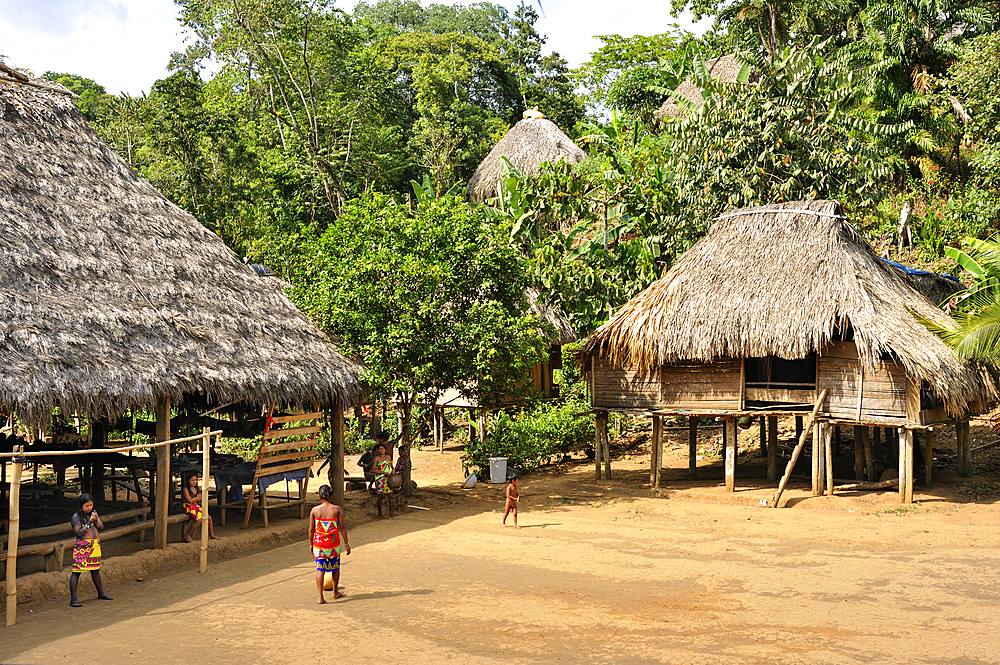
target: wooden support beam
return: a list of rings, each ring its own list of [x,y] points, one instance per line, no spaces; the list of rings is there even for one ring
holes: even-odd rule
[[[344,406],[341,400],[335,399],[329,414],[330,422],[330,439],[331,447],[328,477],[332,491],[332,498],[335,505],[344,506],[344,501],[345,474],[344,463],[344,420],[343,416]]]
[[[859,482],[863,480],[864,467],[863,448],[863,431],[865,428],[861,426],[854,426],[854,478]]]
[[[697,478],[697,452],[698,430],[698,418],[695,416],[689,416],[689,437],[688,460],[688,477],[692,479]]]
[[[737,427],[735,418],[730,417],[725,420],[724,430],[726,434],[725,450],[726,454],[725,459],[725,487],[728,492],[735,492],[735,473],[737,450]]]
[[[969,431],[969,422],[967,419],[957,420],[955,428],[956,432],[958,459],[958,472],[961,477],[971,477],[972,473],[971,460],[971,449]]]
[[[153,547],[157,549],[165,549],[167,544],[167,524],[166,520],[169,510],[169,501],[171,489],[171,477],[169,464],[170,454],[170,446],[165,445],[156,448],[155,494],[154,505],[154,524]],[[155,437],[157,442],[170,440],[171,403],[169,398],[161,398],[155,406],[156,426]]]
[[[909,429],[898,428],[899,444],[899,456],[900,460],[899,469],[899,500],[901,504],[912,504],[913,496],[913,431]]]
[[[657,486],[656,482],[658,458],[657,454],[660,440],[661,417],[657,415],[652,415],[652,429],[650,459],[650,475],[649,480],[651,487],[655,488]]]
[[[759,419],[759,435],[760,443],[761,457],[767,457],[767,443],[766,420],[766,416],[761,416]]]
[[[210,466],[211,436],[210,437],[211,428],[203,426],[202,451],[201,500],[201,509],[203,517],[201,525],[201,530],[199,566],[199,572],[207,573],[209,530],[209,521],[208,498],[209,494],[208,479],[211,471]]]
[[[822,440],[821,433],[821,423],[816,423],[813,428],[813,436],[811,448],[811,492],[812,496],[817,496],[822,492],[821,470],[820,472]]]
[[[767,463],[767,481],[772,482],[777,481],[778,465],[777,459],[778,439],[778,416],[770,416],[767,418],[768,430]]]
[[[796,441],[800,440],[803,430],[803,417],[798,414],[795,418],[795,433]]]
[[[18,552],[18,543],[20,519],[19,514],[19,503],[21,476],[23,469],[23,459],[15,457],[12,466],[12,476],[10,486],[8,521],[8,546],[6,572],[6,626],[16,625],[17,590],[16,579],[16,564]],[[13,451],[18,454],[23,453],[23,447],[19,446]]]
[[[933,429],[926,433],[925,444],[925,485],[929,488],[932,484],[933,456],[933,449],[935,434]]]
[[[825,467],[825,484],[827,496],[833,496],[834,490],[834,473],[833,469],[834,451],[833,447],[836,437],[835,435],[838,428],[827,425],[825,428],[824,446],[823,447]]]
[[[777,508],[784,489],[805,444],[809,432],[812,427],[814,419],[824,403],[828,390],[824,388],[819,395],[807,422],[804,430],[800,432],[797,444],[793,451],[777,490],[771,502],[771,507]]]
[[[873,482],[876,481],[875,477],[871,438],[872,438],[872,427],[864,427],[862,432],[863,438],[863,444],[865,464],[865,468],[868,480]]]
[[[610,441],[608,427],[608,413],[604,411],[604,417],[602,423],[602,431],[603,453],[605,468],[605,480],[611,480],[612,476],[611,470],[610,447]]]
[[[606,422],[607,416],[607,412],[601,411],[595,412],[595,462],[596,480],[602,480],[602,474],[603,450],[604,448],[602,438],[602,419]]]

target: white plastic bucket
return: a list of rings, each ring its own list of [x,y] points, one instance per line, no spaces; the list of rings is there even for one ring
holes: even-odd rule
[[[490,457],[490,483],[503,483],[506,481],[507,469],[507,457]]]

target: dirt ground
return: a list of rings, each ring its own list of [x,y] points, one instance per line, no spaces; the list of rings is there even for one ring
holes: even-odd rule
[[[170,663],[205,656],[241,663],[297,663],[334,658],[347,662],[392,661],[487,663],[1000,663],[1000,504],[1000,486],[995,475],[955,479],[945,435],[935,450],[941,469],[931,487],[915,486],[915,506],[899,507],[895,491],[810,497],[806,482],[793,482],[780,509],[762,508],[759,501],[771,498],[775,484],[764,482],[752,429],[742,434],[736,493],[725,493],[711,429],[703,442],[698,480],[686,480],[686,432],[669,430],[663,486],[649,487],[647,432],[631,432],[616,456],[612,480],[595,481],[593,464],[580,460],[552,466],[522,479],[520,530],[500,527],[503,486],[482,485],[461,491],[462,469],[458,450],[414,452],[414,477],[421,489],[407,503],[431,510],[407,509],[393,520],[375,520],[372,499],[356,491],[345,500],[353,554],[343,557],[343,599],[320,606],[315,603],[314,572],[302,523],[289,514],[266,532],[229,525],[211,546],[209,573],[197,574],[197,545],[173,544],[164,552],[147,551],[106,561],[114,602],[96,601],[89,580],[80,584],[84,609],[69,609],[65,590],[57,582],[18,607],[17,626],[0,629],[0,663],[23,663],[88,662]],[[991,471],[992,448],[974,456],[977,472]],[[973,429],[974,447],[995,437],[982,427]],[[25,586],[60,573],[24,577]]]

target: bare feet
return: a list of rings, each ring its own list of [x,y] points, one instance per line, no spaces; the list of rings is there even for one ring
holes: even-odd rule
[[[98,596],[98,599],[103,600],[109,601],[113,600],[113,597],[107,594],[103,594]]]
[[[336,599],[340,598],[344,596],[344,592],[340,591],[336,591],[334,594],[334,599]]]
[[[213,534],[210,538],[213,540],[219,540],[222,538]]]
[[[326,603],[325,599],[321,597],[317,600],[317,604],[326,604]]]
[[[189,543],[193,542],[193,537],[189,534],[185,533],[183,536],[184,540]]]

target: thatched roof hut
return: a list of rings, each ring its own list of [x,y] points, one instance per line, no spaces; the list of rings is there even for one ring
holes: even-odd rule
[[[497,196],[499,183],[506,173],[501,157],[506,157],[520,174],[538,176],[540,165],[545,162],[556,163],[561,159],[572,165],[586,159],[586,153],[580,148],[550,120],[543,118],[525,118],[513,126],[498,142],[475,171],[467,186],[467,198],[474,203],[482,203]]]
[[[552,327],[553,335],[545,340],[551,345],[562,345],[577,341],[578,337],[565,313],[550,303],[544,298],[541,290],[536,287],[528,288],[527,295],[530,312]]]
[[[128,408],[152,405],[162,398],[180,399],[184,393],[202,392],[219,401],[244,400],[261,404],[330,405],[337,398],[349,404],[360,396],[359,365],[342,357],[313,323],[192,216],[171,203],[104,143],[57,85],[36,79],[24,80],[0,76],[0,145],[5,146],[0,172],[0,317],[5,322],[0,334],[0,405],[35,423],[47,423],[55,406],[97,417],[113,417]]]
[[[725,83],[735,83],[741,68],[741,63],[734,54],[730,54],[706,61],[705,65],[711,77]],[[692,102],[695,106],[700,108],[704,103],[700,88],[689,77],[675,89],[675,93]],[[654,114],[655,122],[662,122],[665,117],[676,119],[683,118],[686,114],[674,98],[668,98]]]
[[[586,341],[580,356],[601,356],[613,364],[645,372],[678,361],[712,362],[719,359],[776,357],[791,360],[822,353],[830,342],[852,335],[861,364],[872,373],[884,358],[902,365],[913,380],[926,381],[951,415],[986,412],[997,400],[996,385],[983,373],[961,362],[950,348],[922,324],[918,316],[947,326],[953,323],[937,306],[918,292],[900,271],[884,263],[843,215],[839,204],[831,200],[774,204],[730,212],[719,217],[706,236],[685,253],[665,275],[625,305]]]

